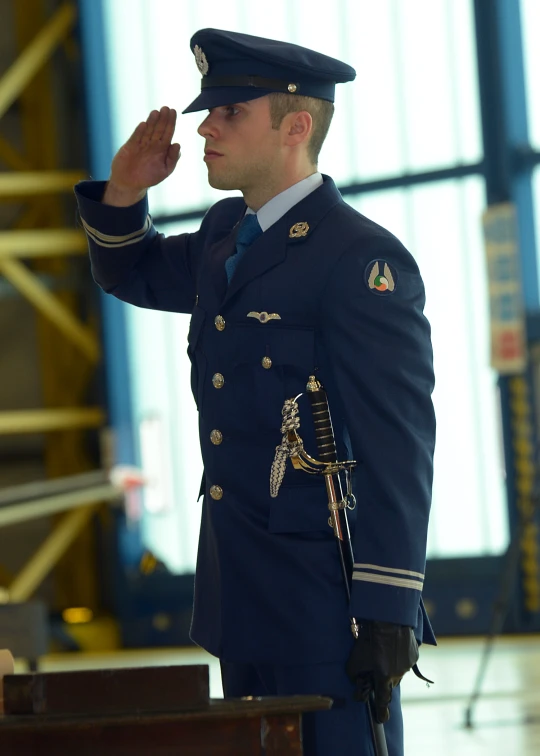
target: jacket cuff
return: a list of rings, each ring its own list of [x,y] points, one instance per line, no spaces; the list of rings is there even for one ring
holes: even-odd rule
[[[127,207],[115,207],[106,205],[101,202],[107,182],[101,181],[82,181],[77,184],[74,189],[79,209],[80,217],[85,231],[90,239],[100,246],[108,249],[129,246],[142,240],[152,226],[151,218],[148,213],[148,200],[146,196],[134,205]]]
[[[407,578],[399,576],[394,573],[383,573],[370,570],[362,566],[354,565],[350,612],[352,616],[363,619],[390,622],[417,628],[419,609],[423,582],[418,578]]]

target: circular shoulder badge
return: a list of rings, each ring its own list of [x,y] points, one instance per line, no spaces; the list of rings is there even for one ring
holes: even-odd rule
[[[374,294],[382,296],[387,296],[393,293],[396,289],[398,277],[396,269],[383,259],[370,261],[365,270],[364,279],[369,290]]]

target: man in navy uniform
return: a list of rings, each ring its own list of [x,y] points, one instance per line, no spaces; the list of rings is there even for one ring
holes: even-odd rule
[[[333,710],[305,716],[303,737],[306,756],[373,754],[364,700],[373,689],[377,719],[385,725],[390,756],[404,752],[398,682],[418,658],[417,642],[435,643],[422,602],[435,429],[432,401],[433,375],[429,326],[423,314],[424,287],[414,258],[393,235],[346,205],[331,178],[317,172],[317,159],[332,118],[335,84],[355,79],[355,71],[345,63],[293,44],[208,28],[194,34],[191,44],[202,79],[201,93],[184,112],[208,110],[198,130],[204,141],[209,183],[215,188],[241,191],[243,197],[227,197],[209,209],[197,233],[168,237],[158,234],[148,213],[146,190],[167,178],[179,163],[180,145],[172,143],[177,113],[165,107],[151,113],[113,159],[109,182],[82,182],[75,187],[80,214],[88,238],[94,279],[105,291],[135,306],[192,314],[187,348],[192,364],[191,388],[197,403],[204,470],[202,518],[196,575],[192,639],[220,659],[225,696],[323,694],[334,698]],[[354,490],[358,503],[353,529],[355,558],[350,606],[344,588],[322,479],[288,467],[278,498],[270,497],[269,475],[280,433],[283,401],[304,392],[311,374],[325,386],[333,418],[339,459],[356,459]],[[308,408],[300,402],[305,449],[316,457],[316,444]],[[359,639],[350,635],[349,614],[361,620]]]

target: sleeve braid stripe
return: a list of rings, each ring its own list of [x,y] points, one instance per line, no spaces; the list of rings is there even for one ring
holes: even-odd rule
[[[383,567],[378,565],[359,563],[354,563],[354,569],[366,569],[386,573],[391,573],[398,574],[406,576],[418,578],[424,581],[425,575],[423,573],[397,568]]]
[[[100,232],[90,226],[81,218],[82,223],[86,233],[95,243],[103,247],[112,248],[125,246],[139,242],[148,232],[152,225],[151,217],[148,215],[143,228],[127,235],[107,235]]]
[[[423,586],[423,581],[418,581],[395,577],[387,577],[387,576],[364,572],[354,571],[353,574],[353,580],[376,583],[392,586],[417,590],[422,592]]]

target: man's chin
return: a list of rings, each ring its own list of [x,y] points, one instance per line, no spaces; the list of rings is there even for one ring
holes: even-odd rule
[[[230,177],[215,175],[209,168],[208,175],[208,182],[211,187],[215,189],[227,191],[239,189],[238,181],[236,181]]]

